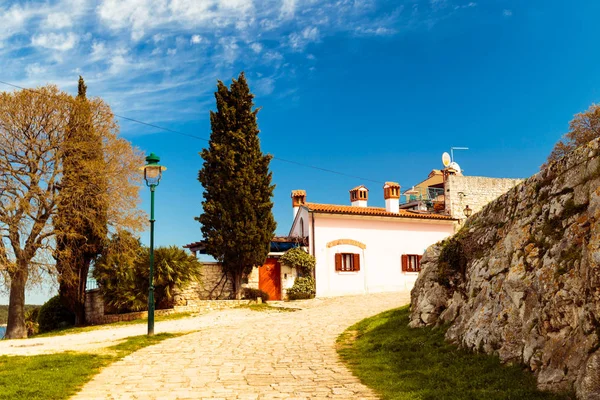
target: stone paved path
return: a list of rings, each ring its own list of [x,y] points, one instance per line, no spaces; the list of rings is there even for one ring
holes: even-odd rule
[[[147,323],[127,325],[102,327],[96,330],[66,335],[16,340],[0,340],[0,355],[21,355],[25,356],[56,353],[67,351],[86,352],[99,350],[119,343],[128,337],[147,334]],[[177,320],[158,321],[155,325],[155,333],[168,332],[188,332],[215,326],[229,326],[236,325],[243,321],[249,321],[262,317],[259,313],[246,309],[229,309],[221,311],[214,311],[193,317]]]
[[[264,313],[258,318],[239,321],[236,325],[207,327],[196,333],[164,341],[157,345],[143,349],[109,366],[85,386],[75,399],[305,399],[376,399],[374,393],[359,382],[340,361],[335,350],[336,337],[349,326],[371,315],[409,303],[409,292],[404,292],[310,300],[299,304],[305,309],[287,313]]]

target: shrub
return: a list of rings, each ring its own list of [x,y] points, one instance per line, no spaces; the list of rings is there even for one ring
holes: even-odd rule
[[[149,281],[149,248],[142,246],[139,240],[126,232],[121,232],[113,237],[106,252],[94,266],[93,276],[97,281],[106,306],[109,311],[120,313],[147,310]],[[154,253],[154,271],[155,303],[157,309],[171,308],[173,304],[173,289],[176,285],[180,287],[190,282],[199,279],[202,265],[194,256],[175,246],[155,248]]]
[[[39,332],[39,325],[38,320],[40,307],[36,307],[30,309],[26,311],[25,316],[25,324],[27,331],[27,336],[33,336]]]
[[[298,247],[289,250],[283,255],[281,256],[279,261],[283,264],[296,269],[301,275],[311,275],[315,268],[316,262],[315,257],[309,254],[305,251]]]
[[[251,288],[244,288],[243,294],[243,298],[252,300],[256,300],[260,297],[263,301],[268,301],[269,299],[269,294],[259,289]]]
[[[66,328],[74,325],[75,321],[75,315],[62,304],[58,295],[48,300],[39,310],[39,313],[37,321],[39,325],[39,332],[41,333]]]
[[[304,277],[297,277],[294,282],[292,288],[288,289],[287,293],[289,300],[307,299],[314,298],[316,293],[315,286],[315,282],[312,276],[306,276]]]

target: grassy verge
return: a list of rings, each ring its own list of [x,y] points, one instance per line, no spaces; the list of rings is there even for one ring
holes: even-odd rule
[[[109,324],[85,326],[83,327],[73,327],[44,333],[31,336],[31,338],[36,338],[58,336],[85,332],[114,327],[147,323],[147,318],[141,318],[135,320],[118,322]],[[155,316],[155,322],[182,319],[192,317],[194,314],[187,312],[178,313],[160,316],[160,315]]]
[[[338,353],[357,377],[366,385],[370,387],[384,399],[417,399],[421,400],[434,399],[499,399],[570,399],[569,395],[560,395],[537,391],[535,377],[518,366],[510,366],[502,365],[497,357],[481,354],[476,354],[460,349],[444,341],[445,330],[428,328],[411,329],[407,326],[409,314],[408,306],[398,309],[389,311],[362,321],[351,327],[338,338]]]
[[[66,399],[73,395],[103,367],[141,348],[155,344],[163,340],[181,335],[177,334],[162,333],[151,337],[145,336],[139,336],[131,337],[119,344],[108,348],[100,353],[80,353],[68,352],[48,355],[26,356],[0,356],[0,400],[35,400],[39,399],[55,400]]]
[[[283,307],[278,307],[272,306],[266,303],[263,303],[259,304],[247,304],[238,306],[237,308],[244,308],[249,309],[254,311],[267,312],[292,312],[297,311],[299,310],[295,308]]]

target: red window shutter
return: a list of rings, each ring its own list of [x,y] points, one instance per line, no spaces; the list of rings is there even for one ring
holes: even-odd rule
[[[407,272],[408,270],[408,255],[404,254],[401,257],[402,266],[402,270],[403,272]]]
[[[353,254],[353,270],[356,271],[360,271],[360,255],[358,254]]]
[[[335,256],[335,271],[341,271],[342,269],[342,254],[338,253],[336,253]]]
[[[416,271],[421,271],[421,261],[422,257],[423,256],[419,255],[417,257],[417,262]]]

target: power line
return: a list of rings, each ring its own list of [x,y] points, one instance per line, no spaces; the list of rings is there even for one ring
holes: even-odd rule
[[[272,157],[273,159],[279,161],[308,168],[351,178],[377,183],[385,183],[382,181],[366,178],[330,169],[308,164],[273,156]],[[185,133],[150,123],[139,120],[114,113],[113,114],[115,117],[135,123],[183,136],[188,137],[207,142],[210,140],[196,135]],[[0,80],[0,84],[2,84],[44,96],[50,96],[46,93],[42,93],[34,89],[26,88],[4,81]],[[64,97],[51,96],[60,100],[64,100]]]

